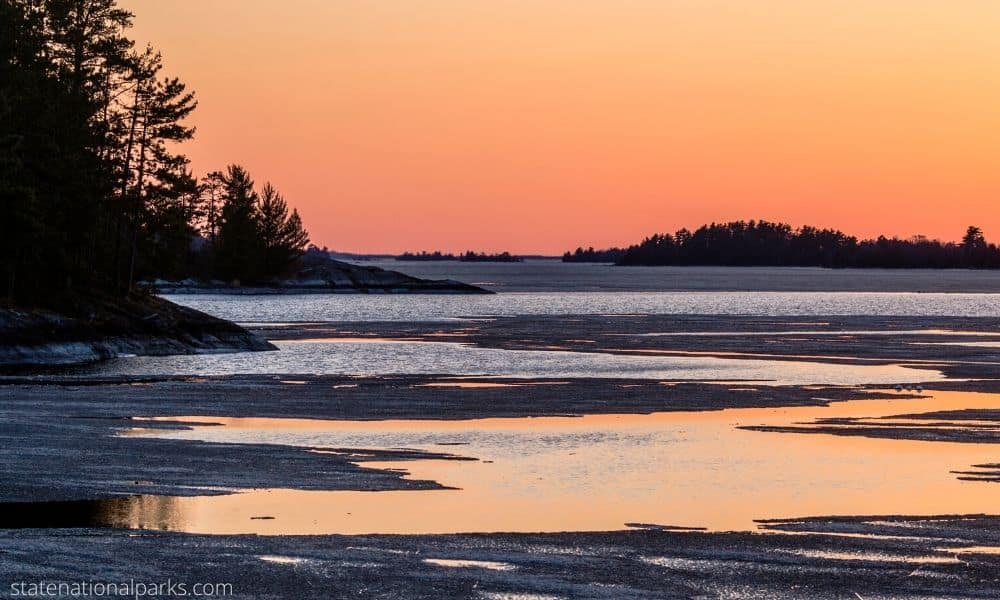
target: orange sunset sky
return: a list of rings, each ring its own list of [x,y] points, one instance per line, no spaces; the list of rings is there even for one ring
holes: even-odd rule
[[[957,240],[967,224],[980,224],[990,239],[1000,240],[1000,6],[997,0],[729,0],[124,0],[137,17],[133,36],[164,51],[168,74],[179,76],[196,91],[201,104],[191,121],[199,131],[186,150],[199,174],[235,161],[248,166],[259,183],[270,179],[300,211],[315,243],[344,251],[381,252],[427,249],[558,253],[577,246],[629,244],[648,234],[711,221],[758,218],[837,227],[855,235],[918,234]]]

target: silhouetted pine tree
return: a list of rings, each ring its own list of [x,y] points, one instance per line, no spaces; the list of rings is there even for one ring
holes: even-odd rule
[[[215,250],[217,272],[220,277],[231,280],[251,281],[259,278],[262,259],[262,246],[258,235],[259,229],[258,196],[254,189],[254,183],[249,173],[240,165],[230,165],[222,178],[224,192],[220,218],[218,237]]]
[[[260,230],[259,209],[252,181],[244,169],[232,166],[225,175],[212,173],[201,186],[191,172],[187,158],[176,152],[177,144],[191,138],[195,130],[183,123],[198,103],[180,80],[163,76],[161,55],[149,46],[138,51],[125,35],[133,16],[112,0],[0,0],[0,295],[23,302],[43,302],[55,292],[70,290],[129,293],[141,278],[180,277],[218,272],[230,278],[253,279],[269,275],[298,256],[308,239],[297,213],[283,205],[267,208],[275,213],[266,233]],[[208,241],[198,239],[199,229]]]
[[[279,275],[296,259],[301,256],[309,242],[308,234],[304,229],[299,215],[294,209],[289,216],[287,204],[282,196],[270,183],[266,183],[260,193],[259,214],[259,238],[262,246],[263,262],[263,272],[269,276]]]
[[[0,213],[3,224],[2,292],[8,297],[28,300],[45,296],[51,291],[73,287],[103,285],[110,274],[101,267],[106,264],[107,237],[102,229],[112,208],[107,202],[113,179],[113,168],[104,160],[103,151],[109,145],[101,86],[121,58],[121,40],[111,33],[128,15],[106,10],[104,1],[7,0],[0,4],[0,143],[0,195],[4,200]]]

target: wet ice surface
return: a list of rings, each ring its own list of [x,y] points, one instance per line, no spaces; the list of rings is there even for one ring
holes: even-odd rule
[[[499,571],[507,571],[516,569],[513,565],[507,563],[492,561],[485,561],[461,559],[445,559],[427,558],[424,562],[442,567],[459,568],[478,568]]]
[[[530,315],[671,314],[791,316],[846,315],[972,316],[1000,317],[1000,294],[834,292],[513,292],[493,295],[339,295],[335,294],[246,296],[217,294],[169,295],[167,299],[225,319],[247,323],[314,321],[437,321],[471,317]]]
[[[895,365],[855,365],[797,361],[754,360],[705,356],[643,356],[546,350],[513,350],[486,348],[446,342],[355,341],[348,340],[278,341],[279,352],[153,357],[124,357],[81,368],[77,372],[98,375],[161,375],[302,374],[361,375],[434,374],[535,378],[607,378],[755,382],[788,385],[826,384],[837,385],[917,383],[943,379],[941,372],[931,369],[918,369]]]
[[[414,479],[432,480],[456,489],[384,492],[260,490],[213,497],[142,499],[128,516],[126,525],[207,533],[301,534],[316,533],[449,533],[466,532],[603,531],[623,529],[628,522],[728,530],[753,530],[757,519],[820,515],[908,514],[917,515],[992,513],[1000,501],[1000,486],[958,480],[950,470],[996,459],[996,448],[989,445],[769,433],[736,429],[741,425],[774,425],[845,416],[877,417],[908,412],[997,406],[997,395],[937,391],[932,398],[850,401],[830,406],[572,417],[502,418],[464,420],[326,421],[195,417],[191,421],[222,423],[178,431],[156,430],[142,434],[178,440],[295,445],[321,453],[342,448],[409,448],[474,457],[476,461],[429,460],[365,463],[367,467],[403,469]]]
[[[198,422],[218,420],[222,425],[140,433],[184,441],[280,444],[301,447],[317,455],[352,448],[408,448],[475,458],[471,461],[426,460],[364,463],[365,467],[404,470],[410,479],[431,480],[454,489],[422,491],[307,491],[264,489],[210,497],[140,497],[101,524],[205,533],[309,534],[601,531],[620,530],[628,523],[744,531],[756,529],[755,520],[821,515],[852,515],[990,513],[1000,504],[1000,486],[959,480],[951,471],[997,460],[989,445],[775,433],[738,429],[742,425],[785,426],[822,418],[882,416],[935,410],[996,407],[1000,399],[989,395],[935,392],[933,398],[846,402],[823,408],[735,409],[714,412],[507,419],[376,421],[310,421],[197,417]],[[702,356],[644,356],[540,350],[502,350],[454,343],[346,339],[279,341],[280,353],[124,358],[89,368],[100,374],[283,374],[292,385],[296,374],[442,374],[548,379],[595,378],[722,381],[798,385],[904,384],[942,379],[940,371],[896,365],[815,363],[808,359],[775,361]],[[171,299],[228,319],[259,324],[338,321],[428,321],[509,315],[616,314],[768,315],[773,316],[880,315],[1000,316],[1000,296],[984,294],[738,292],[550,293],[531,292],[488,296],[178,296]],[[895,330],[891,335],[952,334],[944,330]],[[803,334],[809,325],[782,326],[786,336]],[[447,569],[484,567],[440,564]],[[861,328],[834,335],[863,334]]]

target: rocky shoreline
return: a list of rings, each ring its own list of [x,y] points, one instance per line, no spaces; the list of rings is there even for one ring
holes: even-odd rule
[[[245,284],[239,282],[205,281],[190,279],[179,281],[154,280],[147,284],[158,293],[170,294],[224,293],[229,294],[315,294],[319,293],[410,294],[493,294],[489,290],[476,286],[449,279],[435,280],[423,279],[395,271],[372,266],[360,266],[331,259],[318,252],[311,252],[300,258],[290,276],[270,281]]]
[[[0,369],[81,364],[127,355],[161,355],[276,350],[269,342],[235,324],[156,297],[151,294],[331,294],[493,294],[489,290],[452,280],[427,280],[376,267],[354,265],[330,259],[321,253],[308,253],[298,261],[292,275],[280,280],[243,285],[238,282],[188,280],[178,281],[157,280],[144,283],[145,294],[127,299],[89,293],[68,293],[46,300],[42,307],[0,306]]]
[[[233,323],[151,296],[126,299],[115,299],[103,296],[80,294],[52,299],[45,308],[28,308],[16,306],[0,306],[0,368],[10,368],[77,364],[112,358],[123,355],[156,355],[275,350],[274,346],[262,338]]]

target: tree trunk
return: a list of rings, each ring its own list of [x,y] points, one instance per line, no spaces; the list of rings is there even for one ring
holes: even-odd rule
[[[120,209],[117,214],[117,230],[114,257],[116,285],[121,292],[123,278],[121,261],[122,255],[122,240],[125,235],[125,217],[129,213],[128,198],[128,185],[130,177],[131,160],[134,144],[139,112],[139,107],[142,93],[141,82],[137,82],[133,100],[129,130],[123,162],[122,177],[120,192]]]
[[[140,136],[140,150],[132,218],[132,232],[128,278],[128,284],[126,290],[126,295],[132,292],[134,281],[135,265],[137,254],[138,233],[143,205],[143,200],[142,196],[146,162],[146,153],[148,146],[148,114],[144,115],[142,132]]]

